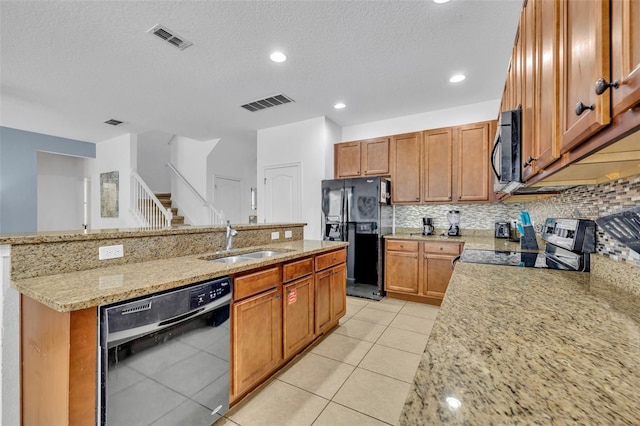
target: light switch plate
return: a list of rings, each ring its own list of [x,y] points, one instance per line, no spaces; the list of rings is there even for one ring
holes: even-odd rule
[[[280,237],[280,233],[276,231],[277,232],[272,232],[271,234],[271,238],[272,240],[279,239]]]
[[[284,237],[287,238],[291,238],[292,236],[292,231],[290,230],[286,230],[284,234]]]
[[[111,246],[105,246],[99,247],[99,260],[105,260],[109,259],[120,258],[124,256],[123,245],[113,245]]]

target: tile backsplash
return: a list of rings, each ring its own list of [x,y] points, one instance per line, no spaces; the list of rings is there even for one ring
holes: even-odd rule
[[[449,210],[459,210],[461,221],[460,226],[463,233],[465,229],[478,229],[495,230],[495,221],[508,221],[518,219],[520,212],[524,209],[525,203],[487,203],[483,204],[439,204],[417,205],[399,205],[395,206],[395,223],[396,227],[407,228],[422,228],[422,217],[430,217],[434,219],[434,227],[440,229],[446,229],[450,226],[446,216]]]
[[[640,175],[634,177],[613,181],[592,186],[577,186],[555,196],[535,202],[526,203],[525,207],[529,212],[535,225],[542,224],[547,217],[577,218],[596,219],[640,204]],[[611,259],[640,267],[640,255],[617,241],[601,230],[597,229],[596,241],[598,253]]]

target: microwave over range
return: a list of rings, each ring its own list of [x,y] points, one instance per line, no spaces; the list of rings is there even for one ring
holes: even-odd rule
[[[501,112],[496,135],[491,155],[491,164],[494,175],[494,191],[498,192],[511,193],[524,185],[522,181],[521,151],[522,147],[521,110],[518,109]]]

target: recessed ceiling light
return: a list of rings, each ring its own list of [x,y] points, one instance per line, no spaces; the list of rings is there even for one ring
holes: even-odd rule
[[[281,52],[274,52],[270,55],[270,59],[274,62],[280,63],[286,61],[287,59],[286,55]]]
[[[455,74],[457,75],[453,75],[449,80],[450,82],[455,83],[465,80],[466,76],[462,74]]]
[[[449,2],[451,0],[432,0],[435,2],[433,3],[440,4],[441,4]]]
[[[335,110],[336,109],[342,109],[346,107],[345,103],[339,102],[334,105]]]

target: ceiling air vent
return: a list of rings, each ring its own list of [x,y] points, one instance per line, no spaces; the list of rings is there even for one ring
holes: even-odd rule
[[[105,123],[111,125],[116,126],[121,124],[124,122],[114,119],[110,119],[106,121],[105,122]]]
[[[282,94],[278,94],[269,97],[253,101],[240,106],[246,109],[249,111],[254,112],[268,108],[292,102],[294,102],[292,99]]]
[[[158,24],[146,31],[153,34],[165,41],[178,48],[181,50],[183,50],[193,44],[182,37],[178,35],[173,31],[168,29],[160,24]]]

